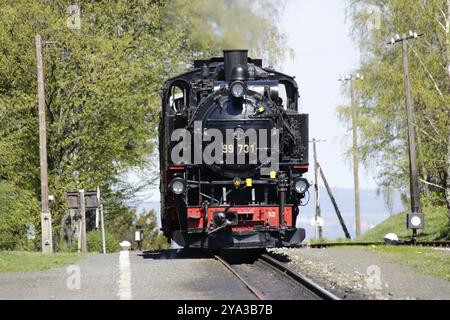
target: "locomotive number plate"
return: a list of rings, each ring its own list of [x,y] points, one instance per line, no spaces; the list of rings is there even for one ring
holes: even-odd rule
[[[253,153],[256,151],[256,145],[254,144],[237,144],[236,146],[233,144],[222,144],[222,152],[225,153],[237,153],[239,154],[246,153],[244,154]]]

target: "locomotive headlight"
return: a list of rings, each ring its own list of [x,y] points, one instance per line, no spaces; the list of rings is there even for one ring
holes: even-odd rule
[[[231,84],[231,92],[234,97],[239,98],[243,96],[245,91],[245,83],[244,83],[241,81],[236,81]]]
[[[308,190],[309,186],[310,186],[308,181],[304,178],[299,178],[294,181],[293,188],[296,193],[300,194],[300,195],[305,193]]]
[[[173,193],[177,195],[179,195],[185,192],[186,190],[186,182],[183,178],[177,177],[171,181],[171,182],[169,186]]]

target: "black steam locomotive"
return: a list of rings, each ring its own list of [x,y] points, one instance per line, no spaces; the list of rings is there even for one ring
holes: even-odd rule
[[[298,245],[305,239],[305,229],[295,227],[300,205],[309,187],[308,181],[301,176],[308,170],[308,115],[298,113],[298,88],[294,78],[276,71],[262,67],[262,60],[248,58],[247,50],[226,50],[223,57],[195,61],[193,70],[168,80],[163,87],[159,134],[160,181],[162,230],[167,238],[184,247],[216,249],[237,248],[249,249]]]

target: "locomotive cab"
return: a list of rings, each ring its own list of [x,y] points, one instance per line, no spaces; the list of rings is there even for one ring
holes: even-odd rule
[[[300,208],[310,185],[303,175],[308,169],[308,115],[297,112],[298,87],[293,78],[262,66],[262,60],[248,58],[246,50],[227,50],[222,57],[195,61],[193,70],[166,81],[163,88],[159,142],[161,178],[160,182],[162,229],[167,238],[182,246],[213,249],[261,248],[298,245],[306,238],[304,229],[295,227]]]

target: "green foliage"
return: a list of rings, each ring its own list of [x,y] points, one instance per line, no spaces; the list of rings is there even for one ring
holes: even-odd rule
[[[131,209],[123,206],[113,213],[115,214],[109,213],[106,221],[107,230],[119,241],[127,240],[131,243],[133,248],[136,249],[137,245],[134,240],[135,232],[138,227],[143,230],[144,236],[143,234],[142,249],[145,250],[150,250],[167,249],[171,247],[167,240],[160,231],[156,229],[157,225],[156,211],[152,210],[138,214],[135,209]]]
[[[55,197],[52,206],[54,234],[60,234],[61,219],[66,210],[64,192],[83,188],[90,191],[100,185],[105,205],[113,216],[122,210],[123,203],[140,188],[155,183],[150,178],[136,185],[125,184],[123,178],[130,169],[154,168],[148,161],[154,152],[160,101],[159,90],[165,80],[189,68],[194,58],[217,54],[225,47],[246,46],[256,55],[267,57],[271,63],[278,63],[285,55],[284,34],[276,27],[276,21],[283,8],[278,2],[265,0],[261,3],[255,0],[235,1],[207,1],[203,0],[185,1],[78,1],[81,11],[81,29],[67,28],[69,2],[53,1],[0,0],[0,156],[0,178],[23,191],[34,205],[40,194],[38,123],[35,38],[38,32],[46,43],[43,50],[45,76],[49,182],[50,193]],[[20,215],[15,220],[26,221],[20,217],[23,202],[8,211]],[[11,247],[14,240],[4,238],[5,246]],[[81,174],[77,180],[73,175],[76,170]],[[116,225],[122,238],[122,226]],[[8,231],[11,237],[20,231]],[[67,56],[60,55],[63,49],[67,52]],[[37,207],[33,215],[39,216]],[[131,218],[125,214],[123,220]],[[41,224],[35,224],[37,230]]]
[[[166,238],[160,231],[156,229],[157,225],[156,218],[156,212],[152,210],[148,212],[144,212],[140,214],[135,223],[135,225],[143,229],[143,233],[142,250],[155,250],[166,249],[170,248],[170,244],[168,243]]]
[[[287,37],[277,26],[288,0],[277,1],[271,0],[194,0],[190,1],[180,0],[170,1],[169,9],[172,13],[171,18],[176,21],[178,27],[186,33],[193,57],[207,57],[211,55],[221,56],[221,49],[239,49],[248,48],[250,56],[262,58],[269,64],[273,66],[279,65],[287,54],[293,55],[292,50],[286,46]]]
[[[0,113],[2,124],[0,131],[0,176],[15,183],[20,187],[39,195],[39,174],[35,52],[34,39],[36,33],[40,33],[44,40],[58,41],[58,44],[47,44],[44,49],[46,89],[49,179],[50,193],[55,196],[53,208],[55,226],[59,226],[59,220],[64,210],[64,191],[77,187],[91,189],[98,185],[110,187],[117,182],[126,168],[145,165],[145,157],[153,152],[154,144],[151,139],[155,135],[157,108],[159,101],[158,90],[163,79],[169,76],[167,65],[177,65],[184,59],[177,51],[177,44],[181,35],[171,28],[166,28],[166,21],[163,17],[164,6],[151,2],[137,6],[137,2],[129,3],[83,2],[82,30],[67,28],[67,8],[55,2],[37,1],[31,4],[27,1],[5,2],[0,8],[0,38],[4,49],[0,51]],[[72,173],[76,170],[80,172],[79,185],[75,183]],[[66,60],[60,56],[61,46],[69,52]]]
[[[393,232],[398,235],[399,239],[404,240],[409,240],[411,237],[412,231],[406,228],[406,216],[407,212],[403,212],[390,217],[378,225],[368,231],[360,237],[354,240],[357,241],[361,241],[374,242],[383,241],[385,234]],[[447,212],[445,206],[430,206],[422,208],[425,214],[425,228],[419,235],[419,240],[437,240],[448,239],[447,228],[446,230]]]
[[[421,179],[435,184],[440,187],[420,183],[426,197],[431,191],[439,195],[440,200],[439,204],[445,204],[444,190],[447,186],[446,179],[450,165],[448,139],[450,135],[450,119],[449,68],[450,63],[448,22],[450,15],[447,0],[384,0],[375,2],[370,0],[348,0],[348,15],[353,24],[352,33],[362,52],[362,64],[358,71],[364,75],[364,81],[355,81],[356,95],[358,99],[359,119],[358,125],[360,146],[358,151],[366,166],[373,169],[377,174],[377,180],[380,186],[389,192],[394,189],[400,190],[409,195],[409,167],[408,162],[405,100],[401,43],[394,45],[385,44],[397,33],[406,33],[410,30],[424,33],[423,37],[408,42],[408,50],[411,90],[415,112],[415,128],[418,146],[417,150]],[[340,106],[337,112],[344,123],[349,124],[351,115],[349,106]],[[380,9],[379,28],[369,28],[373,13],[374,6]]]
[[[34,250],[36,245],[35,241],[31,239],[27,240],[27,226],[33,225],[36,228],[39,224],[39,206],[35,199],[30,193],[4,181],[0,181],[0,250],[11,249]],[[35,235],[35,239],[40,237]]]
[[[134,224],[136,217],[136,209],[131,209],[124,205],[121,205],[107,211],[107,213],[105,216],[105,226],[107,231],[112,234],[114,238],[120,242],[126,240],[132,243],[134,239]]]
[[[72,246],[69,246],[65,241],[60,239],[57,243],[56,241],[57,246],[54,247],[54,250],[60,253],[73,253],[78,252],[78,249],[77,245],[72,244]]]
[[[0,272],[23,272],[38,271],[58,267],[69,264],[72,264],[83,257],[82,254],[74,253],[63,253],[45,254],[32,252],[14,251],[0,251]]]
[[[98,252],[102,253],[103,252],[102,241],[102,235],[101,231],[97,230],[99,231],[92,231],[87,233],[87,243],[88,251],[91,252]],[[105,244],[106,252],[109,253],[115,252],[119,251],[120,247],[119,245],[119,241],[113,237],[110,233],[106,232],[105,233]]]

